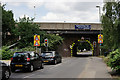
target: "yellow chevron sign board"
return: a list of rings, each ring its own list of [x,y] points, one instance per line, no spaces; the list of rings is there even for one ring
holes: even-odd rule
[[[103,43],[103,39],[98,39],[98,43]]]
[[[34,46],[40,46],[40,35],[34,35]]]
[[[104,35],[100,34],[98,36],[98,43],[101,43],[99,44],[103,43],[103,36]]]

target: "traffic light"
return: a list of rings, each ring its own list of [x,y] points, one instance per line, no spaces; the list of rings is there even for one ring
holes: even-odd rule
[[[93,42],[93,46],[95,49],[96,45],[96,41]]]
[[[48,39],[45,39],[44,44],[45,42],[45,47],[48,47]]]

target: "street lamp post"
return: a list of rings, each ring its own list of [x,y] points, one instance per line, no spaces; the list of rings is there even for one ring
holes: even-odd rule
[[[96,8],[99,8],[99,21],[101,24],[101,10],[100,6],[96,6]],[[101,54],[101,42],[100,44],[100,56]],[[101,27],[100,29],[100,35],[101,33]]]
[[[100,6],[96,6],[96,8],[99,8],[99,20],[101,23],[101,10]]]

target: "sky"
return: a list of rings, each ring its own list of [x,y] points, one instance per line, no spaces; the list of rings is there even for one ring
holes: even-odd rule
[[[8,10],[12,10],[12,11],[14,14],[14,18],[15,20],[19,20],[19,18],[21,18],[25,16],[27,17],[34,18],[35,16],[35,22],[71,22],[75,23],[73,22],[80,23],[99,23],[99,9],[95,7],[98,6],[100,6],[101,14],[103,13],[102,10],[104,4],[102,0],[19,0],[21,1],[13,0],[1,0],[2,4],[6,4],[5,9]]]

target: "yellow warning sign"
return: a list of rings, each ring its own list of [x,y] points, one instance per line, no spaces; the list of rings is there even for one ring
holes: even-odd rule
[[[40,46],[40,41],[34,41],[34,46]]]
[[[103,43],[103,36],[104,35],[100,34],[98,36],[98,43]]]
[[[98,39],[98,43],[103,43],[103,39]]]
[[[98,39],[103,39],[103,35],[101,34],[99,34],[98,37]]]
[[[34,35],[34,46],[40,46],[40,35]]]
[[[40,41],[40,35],[34,35],[34,40],[36,41]]]

